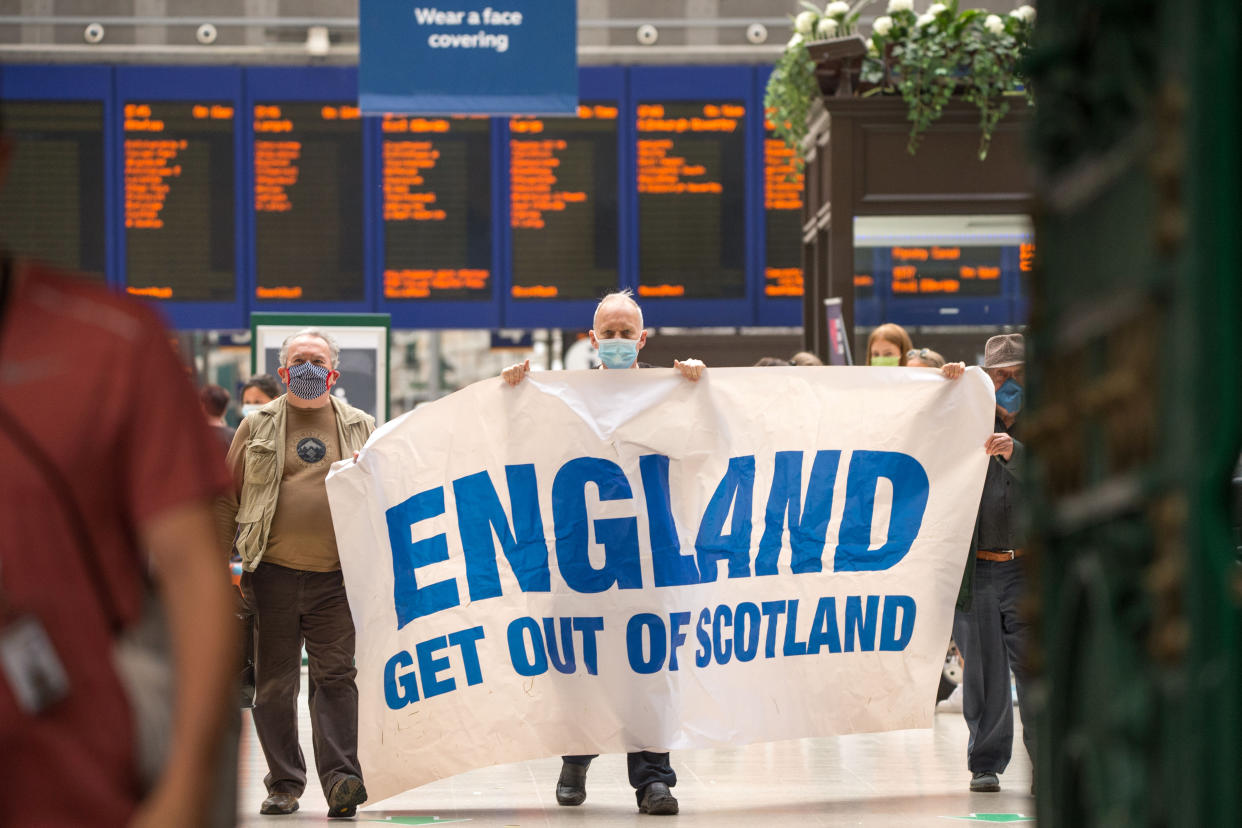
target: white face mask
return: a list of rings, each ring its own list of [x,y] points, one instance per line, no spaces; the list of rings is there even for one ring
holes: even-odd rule
[[[246,417],[262,408],[263,404],[246,404],[241,407],[242,416]]]

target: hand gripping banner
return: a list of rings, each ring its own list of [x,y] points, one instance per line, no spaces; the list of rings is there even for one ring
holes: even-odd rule
[[[995,417],[991,382],[974,367],[952,382],[927,369],[778,367],[710,370],[695,384],[670,370],[534,373],[516,387],[485,380],[396,419],[378,430],[356,461],[336,464],[327,483],[344,576],[357,633],[360,757],[373,802],[469,769],[545,756],[710,747],[803,737],[931,726],[937,684],[988,461],[983,448]]]

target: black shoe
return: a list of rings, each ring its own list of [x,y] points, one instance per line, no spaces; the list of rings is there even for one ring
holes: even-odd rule
[[[260,809],[260,815],[287,815],[293,813],[299,809],[298,796],[285,792],[273,792],[263,802]]]
[[[995,772],[986,771],[972,773],[972,779],[970,783],[970,792],[997,792],[1001,791],[998,776]]]
[[[556,799],[558,804],[562,806],[575,806],[580,805],[586,800],[585,781],[589,765],[574,764],[567,762],[563,762],[556,789]]]
[[[356,816],[357,806],[367,801],[367,794],[361,778],[353,775],[347,775],[334,784],[327,798],[329,809],[328,818],[347,818]]]
[[[652,782],[645,789],[639,807],[641,813],[653,815],[674,815],[678,813],[679,808],[677,799],[672,795],[668,785],[662,782]]]

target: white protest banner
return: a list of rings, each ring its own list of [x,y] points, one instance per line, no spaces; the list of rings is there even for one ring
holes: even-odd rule
[[[357,633],[360,757],[372,802],[469,769],[551,755],[710,747],[820,735],[927,727],[988,461],[983,449],[995,417],[991,382],[976,368],[953,382],[926,368],[710,368],[697,384],[670,370],[533,373],[517,387],[485,380],[392,421],[376,432],[357,460],[336,464],[327,483],[343,571]]]

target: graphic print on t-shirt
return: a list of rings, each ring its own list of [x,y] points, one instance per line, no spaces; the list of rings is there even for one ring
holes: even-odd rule
[[[297,454],[300,459],[308,464],[315,464],[322,460],[326,454],[326,446],[324,442],[317,437],[311,436],[302,438],[297,442]]]

